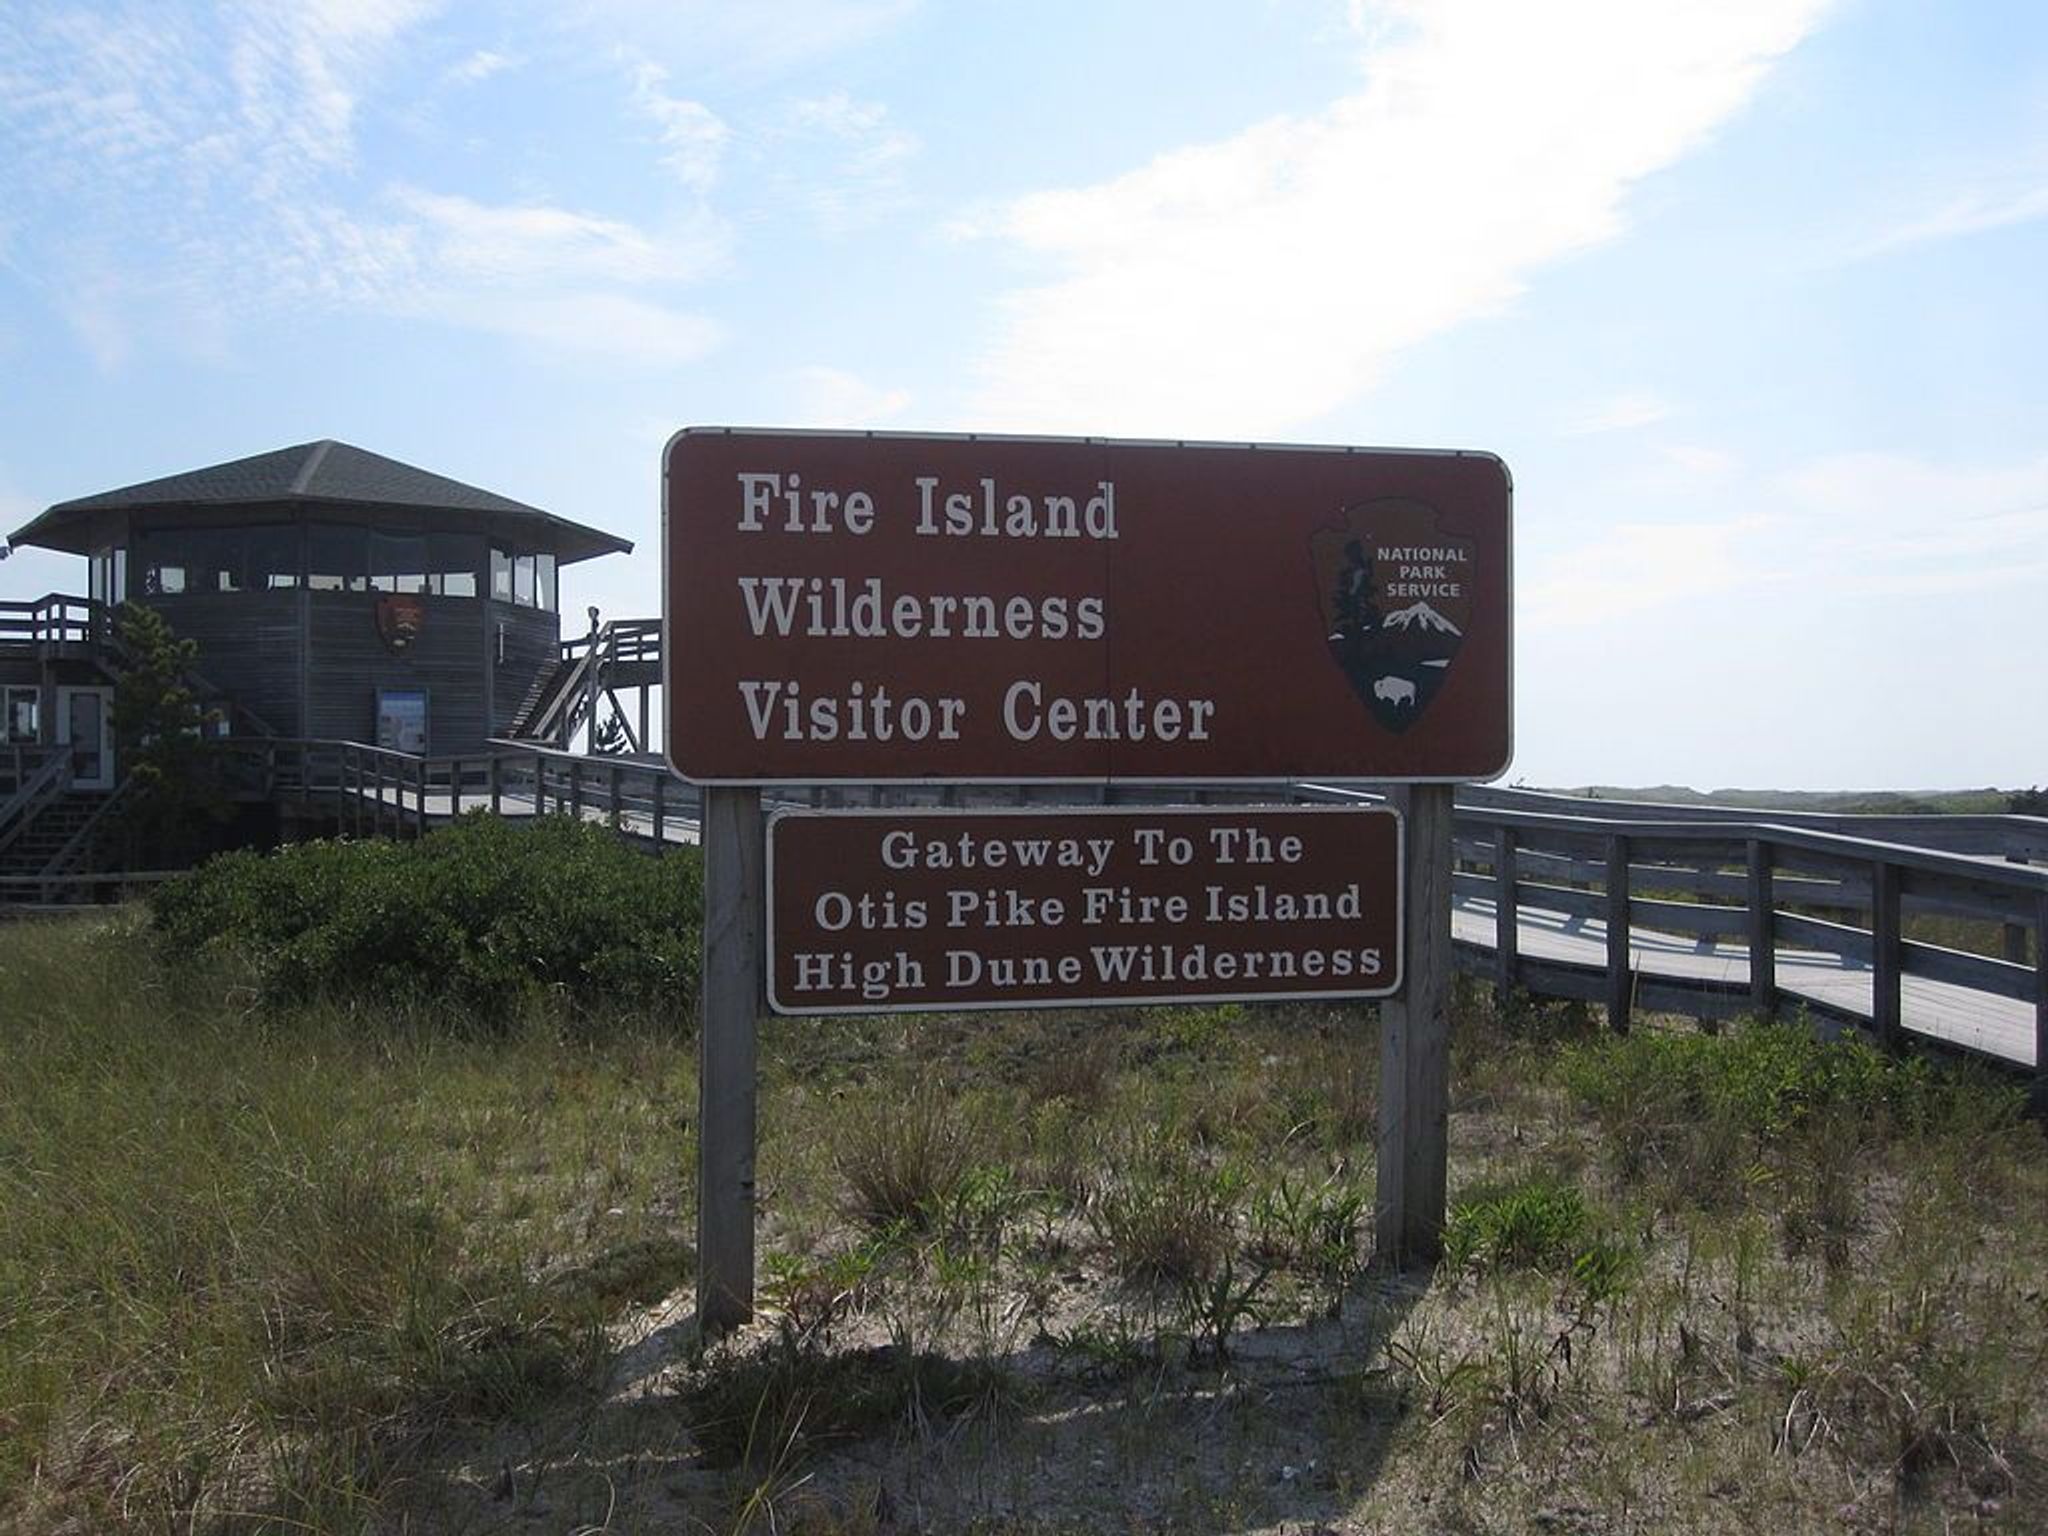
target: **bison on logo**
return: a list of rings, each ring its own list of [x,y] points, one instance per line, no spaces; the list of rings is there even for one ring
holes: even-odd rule
[[[387,649],[394,654],[404,654],[416,643],[424,629],[426,606],[422,597],[410,593],[379,596],[374,609],[374,617],[377,634]]]
[[[1403,732],[1423,715],[1438,692],[1464,639],[1472,611],[1473,540],[1439,532],[1437,511],[1423,502],[1388,497],[1343,509],[1340,526],[1322,528],[1310,537],[1312,563],[1329,653],[1375,721],[1392,732]]]

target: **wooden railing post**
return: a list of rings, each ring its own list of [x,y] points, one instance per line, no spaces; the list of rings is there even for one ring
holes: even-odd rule
[[[502,805],[502,769],[503,759],[501,755],[494,753],[488,760],[487,779],[490,811],[494,815],[500,814]]]
[[[572,758],[569,767],[570,795],[570,814],[578,820],[582,819],[583,805],[583,781],[581,759]]]
[[[621,766],[616,760],[609,767],[609,826],[615,832],[619,831],[622,824],[622,799]]]
[[[656,770],[652,786],[652,839],[658,851],[665,849],[665,792],[668,774],[664,766]]]
[[[1629,838],[1612,833],[1607,840],[1606,877],[1607,1006],[1609,1026],[1615,1033],[1626,1033],[1630,1023],[1632,985],[1629,938]]]
[[[2008,921],[2003,926],[2003,956],[2008,962],[2021,965],[2028,965],[2027,924],[2023,921]],[[2005,858],[2008,863],[2023,865],[2028,862],[2024,856],[2006,853]],[[2041,951],[2037,946],[2035,953],[2037,959]]]
[[[1768,1019],[1775,1014],[1775,928],[1774,853],[1769,841],[1752,837],[1747,846],[1748,950],[1752,1007],[1759,1017]]]
[[[1880,1045],[1889,1050],[1898,1047],[1901,1018],[1901,998],[1900,869],[1881,859],[1872,865],[1872,1021]]]
[[[534,798],[534,809],[536,816],[545,812],[544,782],[545,758],[541,752],[537,751],[533,754]]]
[[[1503,825],[1495,828],[1494,849],[1496,924],[1496,986],[1500,1007],[1508,1006],[1519,978],[1519,926],[1517,882],[1518,838],[1514,828]]]
[[[2037,1110],[2048,1116],[2048,891],[2036,895],[2034,920],[2035,1024],[2034,1040],[2035,1066],[2033,1101]]]

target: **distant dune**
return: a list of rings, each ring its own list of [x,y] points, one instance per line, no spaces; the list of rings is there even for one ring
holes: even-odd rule
[[[1595,785],[1555,789],[1549,792],[1585,798],[1778,809],[1853,814],[1941,814],[2000,813],[2011,809],[2015,792],[1991,788],[1947,790],[1871,790],[1803,791],[1752,789],[1719,789],[1703,791],[1680,785],[1628,786]]]

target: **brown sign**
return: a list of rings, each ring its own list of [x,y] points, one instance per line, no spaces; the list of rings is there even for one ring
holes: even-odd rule
[[[1376,997],[1399,990],[1401,822],[1391,809],[1357,807],[1107,808],[1063,806],[1007,811],[901,811],[785,812],[770,819],[768,835],[768,996],[778,1014],[822,1014],[1156,1002]]]
[[[693,428],[669,442],[664,480],[667,749],[676,771],[699,782],[974,780],[1485,779],[1510,762],[1510,484],[1504,464],[1490,454],[977,437],[778,433]]]
[[[422,596],[408,594],[381,595],[374,604],[373,614],[376,631],[387,650],[395,654],[404,654],[412,648],[423,632],[426,619],[426,603]]]

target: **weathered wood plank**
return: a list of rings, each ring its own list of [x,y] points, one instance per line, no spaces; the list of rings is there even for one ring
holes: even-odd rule
[[[1751,1005],[1760,1016],[1769,1017],[1775,1012],[1775,907],[1773,853],[1768,840],[1758,838],[1750,840],[1747,850],[1748,920],[1748,945]]]
[[[1873,867],[1872,936],[1873,1026],[1881,1044],[1890,1050],[1899,1044],[1901,997],[1900,870],[1888,861],[1880,860]]]
[[[1629,870],[1629,837],[1611,833],[1608,838],[1605,901],[1607,971],[1608,987],[1606,1000],[1609,1027],[1616,1033],[1625,1033],[1629,1027],[1631,976],[1629,960],[1630,891]]]
[[[1432,1261],[1441,1254],[1447,1179],[1448,1077],[1448,1014],[1454,966],[1449,882],[1453,801],[1449,784],[1401,786],[1388,798],[1403,813],[1406,848],[1402,993],[1380,1004],[1381,1076],[1377,1142],[1376,1241],[1378,1262],[1394,1265]]]
[[[704,948],[700,993],[701,1020],[698,1122],[698,1318],[701,1329],[715,1334],[751,1320],[755,1273],[754,1208],[755,1202],[757,1019],[764,986],[764,829],[759,788],[717,788],[706,792],[702,828],[704,855]]]

